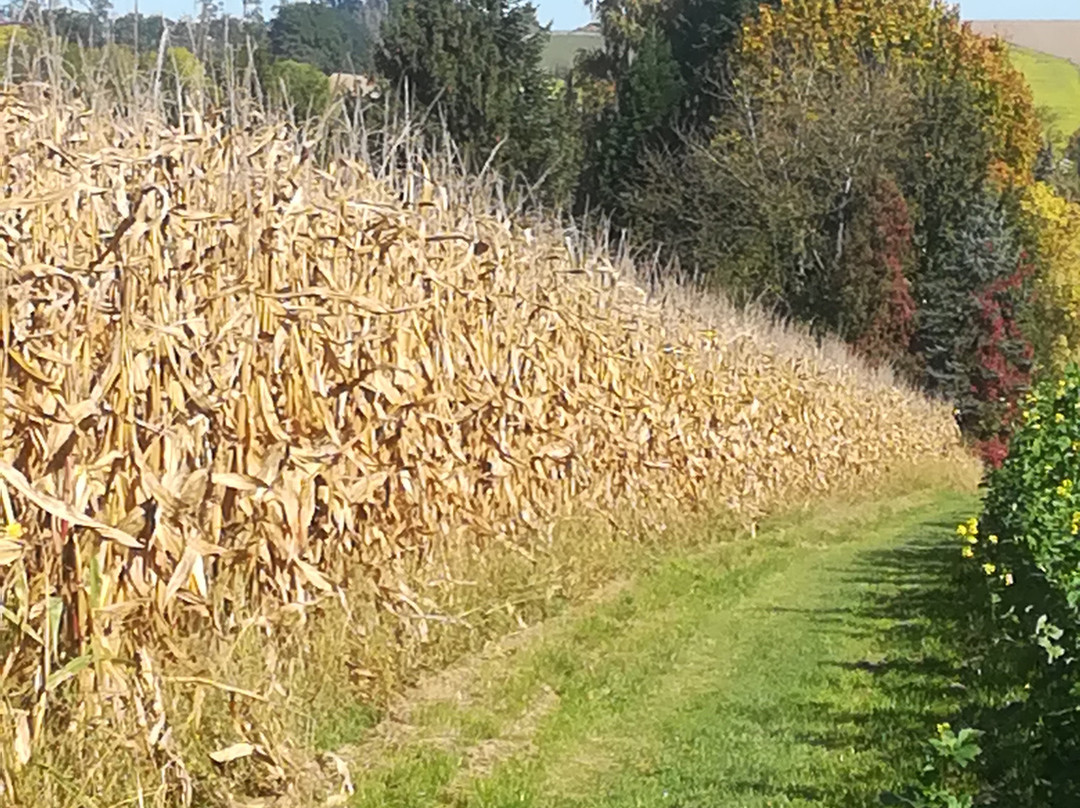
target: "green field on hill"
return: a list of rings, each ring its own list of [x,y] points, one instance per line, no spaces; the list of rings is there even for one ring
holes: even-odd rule
[[[542,58],[544,67],[549,70],[558,74],[566,71],[572,66],[576,53],[581,50],[594,49],[603,46],[603,37],[599,33],[571,31],[552,31],[549,41],[545,47]]]
[[[1012,52],[1013,63],[1025,74],[1032,89],[1036,103],[1042,114],[1044,110],[1051,116],[1048,123],[1055,132],[1055,138],[1060,145],[1074,132],[1080,129],[1080,67],[1068,60],[1025,48],[1013,47]]]

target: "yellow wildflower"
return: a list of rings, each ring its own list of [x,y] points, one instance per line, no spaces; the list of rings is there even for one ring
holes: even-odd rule
[[[966,536],[968,532],[966,524],[959,524],[956,529],[956,533],[960,536]]]
[[[987,576],[992,575],[995,571],[997,566],[992,563],[988,562],[982,565],[982,569]]]
[[[947,731],[951,730],[951,726],[949,722],[944,722],[936,725],[936,732],[940,735]]]
[[[971,517],[967,522],[968,531],[973,535],[977,534],[978,521],[976,517]]]
[[[973,548],[969,545],[963,547],[961,553],[962,557],[970,559],[973,558],[974,554]]]
[[[1065,420],[1065,415],[1059,412],[1055,414],[1055,423],[1063,423]]]
[[[24,529],[20,522],[15,521],[7,524],[4,529],[5,537],[9,539],[16,540],[20,539],[24,533]]]
[[[999,537],[995,534],[991,534],[988,538],[988,542],[992,545],[996,545],[999,541]]]

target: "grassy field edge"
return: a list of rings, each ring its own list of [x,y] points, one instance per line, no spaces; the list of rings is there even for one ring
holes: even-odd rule
[[[753,539],[736,537],[720,528],[707,541],[652,556],[635,577],[541,625],[507,637],[444,672],[428,677],[393,706],[376,728],[357,731],[355,740],[334,750],[354,771],[357,805],[422,805],[597,804],[593,785],[605,780],[611,805],[640,804],[644,773],[663,768],[665,750],[638,742],[651,725],[654,740],[672,735],[661,716],[681,713],[690,697],[707,700],[715,672],[708,658],[687,659],[683,650],[706,624],[714,634],[722,623],[736,636],[742,631],[736,616],[746,598],[769,589],[814,558],[844,558],[901,544],[931,515],[939,519],[938,532],[971,509],[975,499],[970,477],[940,468],[917,476],[903,475],[874,491],[853,492],[769,518]],[[883,767],[879,755],[860,754],[858,772],[841,767],[834,772],[836,783],[868,778],[880,788],[894,784],[897,772],[911,774],[911,766]],[[866,690],[862,670],[843,671],[835,697],[841,701]],[[900,730],[890,752],[910,757],[926,725]],[[937,721],[956,707],[947,696],[920,706]],[[632,717],[642,698],[650,703],[645,717]],[[670,679],[672,665],[690,673]],[[866,791],[830,796],[844,801]],[[868,645],[862,655],[870,659],[877,652]],[[624,732],[628,716],[635,731]],[[655,705],[668,702],[667,713]]]

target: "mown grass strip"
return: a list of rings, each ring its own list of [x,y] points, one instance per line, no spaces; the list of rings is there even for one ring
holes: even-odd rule
[[[356,805],[570,806],[693,805],[865,805],[914,777],[920,741],[960,708],[960,690],[951,686],[958,659],[942,633],[949,620],[934,610],[948,602],[949,532],[974,503],[970,493],[922,491],[905,496],[815,510],[768,523],[753,541],[717,541],[696,552],[657,559],[651,571],[611,597],[581,609],[502,656],[495,656],[444,680],[409,710],[407,723],[379,729],[370,741],[351,751],[358,766]]]

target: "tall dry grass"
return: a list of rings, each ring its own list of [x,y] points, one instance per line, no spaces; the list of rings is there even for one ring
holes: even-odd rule
[[[640,536],[661,536],[685,514],[706,507],[750,524],[777,506],[878,479],[890,471],[961,451],[949,409],[895,385],[835,347],[824,349],[761,318],[675,288],[650,297],[609,254],[542,225],[528,231],[484,210],[490,199],[457,204],[454,189],[409,172],[392,190],[368,161],[316,158],[321,145],[283,125],[236,126],[192,112],[178,126],[91,111],[30,87],[0,98],[0,394],[0,498],[7,527],[0,548],[4,624],[0,636],[0,779],[4,799],[13,804],[209,804],[227,799],[211,776],[223,774],[231,793],[296,795],[289,738],[272,730],[306,725],[295,706],[328,694],[296,693],[304,666],[346,668],[372,694],[426,659],[440,635],[472,633],[495,613],[514,621],[594,567],[596,547],[626,555]],[[340,631],[337,642],[313,647],[304,640],[316,612]],[[389,174],[422,161],[406,148],[382,166]]]

